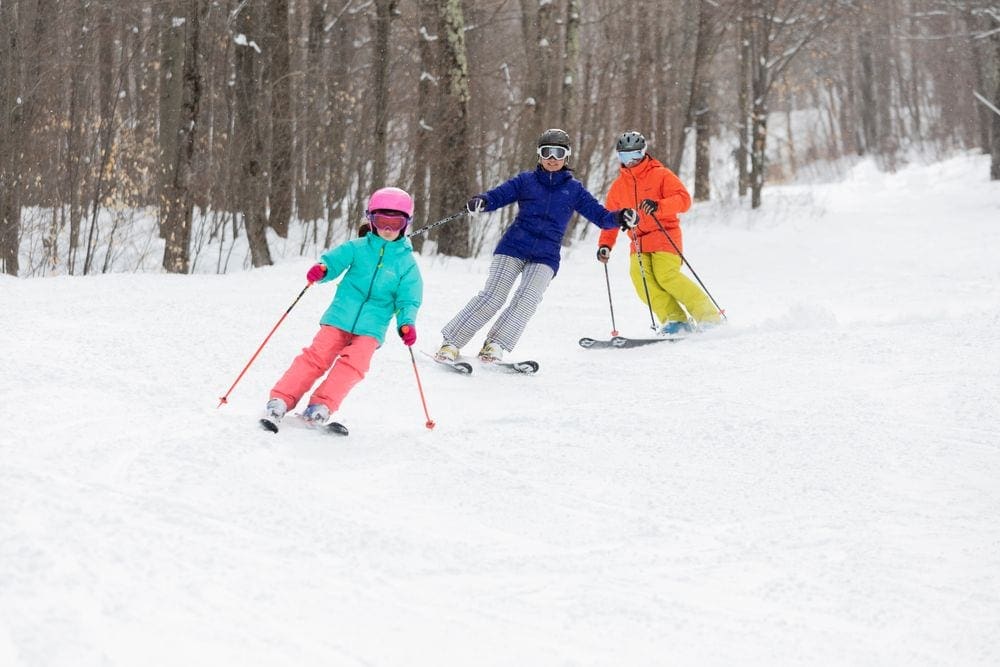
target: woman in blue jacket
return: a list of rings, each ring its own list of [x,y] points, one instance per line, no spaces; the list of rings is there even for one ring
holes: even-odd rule
[[[329,282],[344,273],[331,304],[320,320],[320,329],[309,347],[305,348],[271,390],[261,425],[274,432],[287,410],[294,407],[320,376],[329,371],[326,377],[312,393],[302,415],[309,426],[325,423],[349,392],[367,373],[373,353],[383,342],[390,321],[395,317],[397,332],[408,347],[416,342],[415,318],[422,299],[422,279],[413,255],[413,247],[404,232],[410,222],[414,207],[412,198],[404,190],[389,187],[376,190],[369,199],[366,215],[371,231],[360,238],[349,241],[327,251],[307,273],[308,282]]]
[[[573,212],[577,212],[602,229],[618,227],[628,229],[636,225],[637,213],[631,209],[609,212],[574,176],[565,161],[571,153],[569,135],[561,129],[549,129],[540,136],[537,143],[538,164],[534,170],[521,173],[493,189],[469,199],[467,207],[470,214],[495,210],[516,202],[518,206],[517,216],[496,247],[485,287],[442,329],[443,341],[436,355],[438,359],[455,361],[462,347],[503,307],[519,275],[520,283],[511,301],[491,327],[478,357],[485,362],[501,361],[504,352],[513,350],[559,267],[562,238]]]

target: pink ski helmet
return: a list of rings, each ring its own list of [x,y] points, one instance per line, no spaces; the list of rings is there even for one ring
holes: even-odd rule
[[[412,217],[414,209],[414,203],[412,197],[405,191],[399,188],[393,187],[387,187],[376,190],[370,197],[367,207],[367,213],[378,210],[391,210],[405,213],[408,218]]]

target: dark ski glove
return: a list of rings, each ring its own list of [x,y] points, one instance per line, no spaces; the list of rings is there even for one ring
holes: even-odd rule
[[[466,208],[469,213],[476,214],[484,211],[487,203],[484,197],[477,195],[467,201]]]
[[[601,245],[597,251],[597,260],[605,265],[609,260],[611,249],[609,246],[605,246]]]
[[[627,208],[616,212],[616,219],[622,231],[627,231],[635,227],[638,223],[638,213],[633,209]]]
[[[657,211],[658,205],[656,201],[651,199],[644,199],[639,205],[639,209],[647,214],[652,215]]]

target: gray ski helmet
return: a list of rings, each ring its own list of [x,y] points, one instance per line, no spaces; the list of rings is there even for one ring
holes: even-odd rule
[[[552,128],[542,133],[538,139],[537,146],[540,147],[544,145],[555,146],[560,146],[570,149],[570,142],[568,133],[562,129]]]
[[[620,136],[617,142],[616,149],[619,152],[642,150],[646,148],[646,139],[642,134],[636,131],[627,131]]]

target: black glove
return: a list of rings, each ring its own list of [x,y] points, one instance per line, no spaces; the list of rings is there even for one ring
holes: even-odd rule
[[[634,209],[626,208],[616,212],[616,220],[622,231],[628,231],[633,228],[638,224],[638,214]]]
[[[474,214],[479,213],[485,210],[487,203],[486,199],[478,194],[467,201],[466,208],[468,212]]]
[[[656,201],[651,199],[644,199],[639,205],[638,209],[652,216],[658,209],[658,205]]]
[[[606,264],[608,261],[610,256],[611,248],[608,246],[601,245],[597,251],[597,260],[602,263]]]

